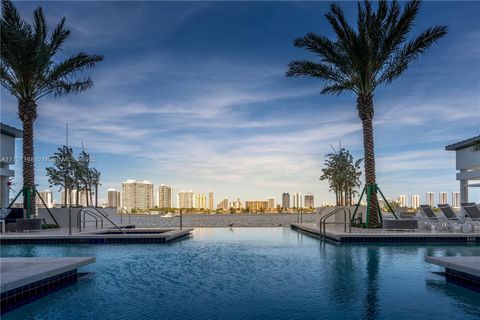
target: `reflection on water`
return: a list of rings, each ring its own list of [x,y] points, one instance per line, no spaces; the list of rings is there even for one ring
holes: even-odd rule
[[[367,252],[367,258],[366,267],[367,271],[366,278],[366,289],[363,308],[365,313],[363,317],[365,319],[377,319],[378,313],[378,289],[379,291],[378,284],[379,262],[379,250],[375,250],[369,249]]]

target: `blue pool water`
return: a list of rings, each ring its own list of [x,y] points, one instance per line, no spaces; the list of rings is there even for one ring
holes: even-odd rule
[[[192,238],[168,245],[154,244],[68,245],[2,245],[1,256],[97,256],[96,263],[82,269],[93,273],[75,284],[4,315],[1,320],[22,319],[102,319],[242,319],[460,319],[480,319],[480,294],[446,282],[443,277],[435,273],[441,268],[424,263],[424,255],[480,255],[480,246],[424,245],[345,245],[321,244],[318,240],[285,228],[211,228],[196,230]]]

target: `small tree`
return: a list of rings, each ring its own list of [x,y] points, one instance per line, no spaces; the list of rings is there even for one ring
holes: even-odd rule
[[[64,204],[66,208],[67,203],[71,206],[72,201],[71,196],[71,191],[76,185],[76,180],[75,171],[76,161],[74,157],[72,148],[66,146],[62,146],[64,147],[58,149],[50,159],[53,160],[53,167],[47,167],[46,169],[49,180],[50,187],[54,186],[58,186],[60,191],[64,191],[65,195]]]
[[[336,201],[336,205],[351,205],[353,198],[361,184],[360,179],[361,174],[360,165],[363,159],[355,160],[348,150],[340,147],[338,151],[334,150],[334,152],[326,155],[325,168],[321,170],[323,173],[319,180],[326,180],[329,182],[330,190],[335,193]]]

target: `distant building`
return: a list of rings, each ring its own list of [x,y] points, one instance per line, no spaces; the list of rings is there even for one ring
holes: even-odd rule
[[[439,195],[439,204],[448,204],[448,199],[447,192],[440,192]]]
[[[194,207],[195,203],[194,202],[194,192],[190,190],[188,191],[181,190],[177,195],[178,204],[178,208],[185,209],[195,208]]]
[[[287,209],[290,208],[290,194],[288,193],[283,193],[282,196],[282,207]]]
[[[275,198],[269,198],[267,199],[268,203],[268,210],[274,209],[275,207]]]
[[[214,196],[213,192],[210,191],[209,193],[208,208],[209,210],[213,210],[214,208]]]
[[[249,209],[249,211],[253,212],[264,211],[268,209],[268,201],[246,201],[245,203],[245,207]]]
[[[112,188],[107,190],[107,202],[106,206],[110,208],[116,208],[121,207],[121,192],[120,192],[115,189]]]
[[[154,207],[154,195],[153,184],[149,181],[144,181],[128,180],[122,183],[123,205],[127,210],[136,209],[148,209]]]
[[[157,202],[157,204],[159,208],[171,208],[173,207],[173,203],[172,188],[169,186],[162,184],[158,187]]]
[[[304,206],[307,208],[313,208],[315,207],[314,200],[314,195],[310,194],[306,194],[304,200]]]
[[[411,200],[411,207],[417,209],[420,205],[420,196],[418,195],[412,195]]]
[[[217,204],[217,209],[226,210],[230,209],[229,208],[229,200],[228,198],[224,198],[222,201]]]
[[[240,198],[237,197],[236,200],[231,203],[230,207],[235,209],[238,210],[242,209],[243,207],[242,202],[241,204]]]
[[[426,204],[432,207],[434,207],[436,206],[435,199],[435,193],[433,192],[427,192],[426,195]]]
[[[15,138],[22,138],[22,131],[13,127],[0,123],[0,193],[0,208],[8,207],[9,203],[10,191],[11,186],[10,183],[10,179],[14,177],[14,172],[13,168],[10,168],[10,165],[14,165],[15,161]]]
[[[452,207],[455,208],[459,208],[461,207],[460,194],[459,192],[452,192]]]
[[[330,207],[329,202],[325,201],[321,203],[321,207],[329,207],[329,205]]]
[[[407,196],[405,195],[399,195],[398,199],[398,203],[400,207],[407,207]]]
[[[74,189],[73,190],[69,190],[68,194],[70,195],[66,196],[65,194],[65,190],[61,190],[61,203],[65,206],[69,206],[71,200],[71,206],[78,206],[82,207],[94,205],[90,202],[91,198],[91,193],[90,191],[82,190],[78,192],[78,204],[77,201],[77,191],[78,190]]]
[[[54,207],[52,191],[46,190],[42,192],[39,192],[40,197],[37,194],[36,199],[36,204],[38,208],[45,208],[45,206],[43,203],[44,202],[45,203],[47,208],[52,208]]]
[[[303,207],[302,198],[302,194],[300,193],[294,193],[293,196],[293,208],[301,208]]]
[[[207,204],[206,195],[202,193],[203,194],[196,194],[195,197],[195,208],[200,209],[205,209],[207,208]]]

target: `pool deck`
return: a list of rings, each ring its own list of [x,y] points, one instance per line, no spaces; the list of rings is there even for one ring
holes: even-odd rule
[[[1,305],[1,312],[2,314],[76,282],[77,280],[77,269],[84,266],[95,262],[95,257],[73,257],[57,258],[53,257],[31,258],[6,258],[4,257],[0,259],[0,273],[1,283],[0,287]]]
[[[445,268],[445,275],[448,280],[478,292],[480,292],[480,256],[462,256],[440,257],[427,257],[424,258],[426,262],[440,266]]]
[[[68,229],[51,229],[34,232],[24,233],[17,233],[13,232],[0,235],[0,244],[36,244],[40,243],[44,244],[49,243],[95,243],[99,244],[112,243],[167,243],[187,237],[188,237],[193,230],[192,228],[177,229],[169,228],[122,228],[125,234],[121,233],[118,229],[107,228],[103,229],[94,229],[90,228],[80,232],[72,230],[72,235],[68,234]]]
[[[374,242],[396,242],[400,243],[425,242],[444,242],[467,243],[475,243],[480,244],[480,233],[457,233],[438,231],[415,230],[413,231],[390,231],[383,229],[374,229],[352,228],[350,233],[344,230],[343,225],[327,225],[325,235],[326,239],[339,243]],[[318,237],[320,237],[320,228],[318,224],[312,223],[296,223],[291,225],[292,229]]]

